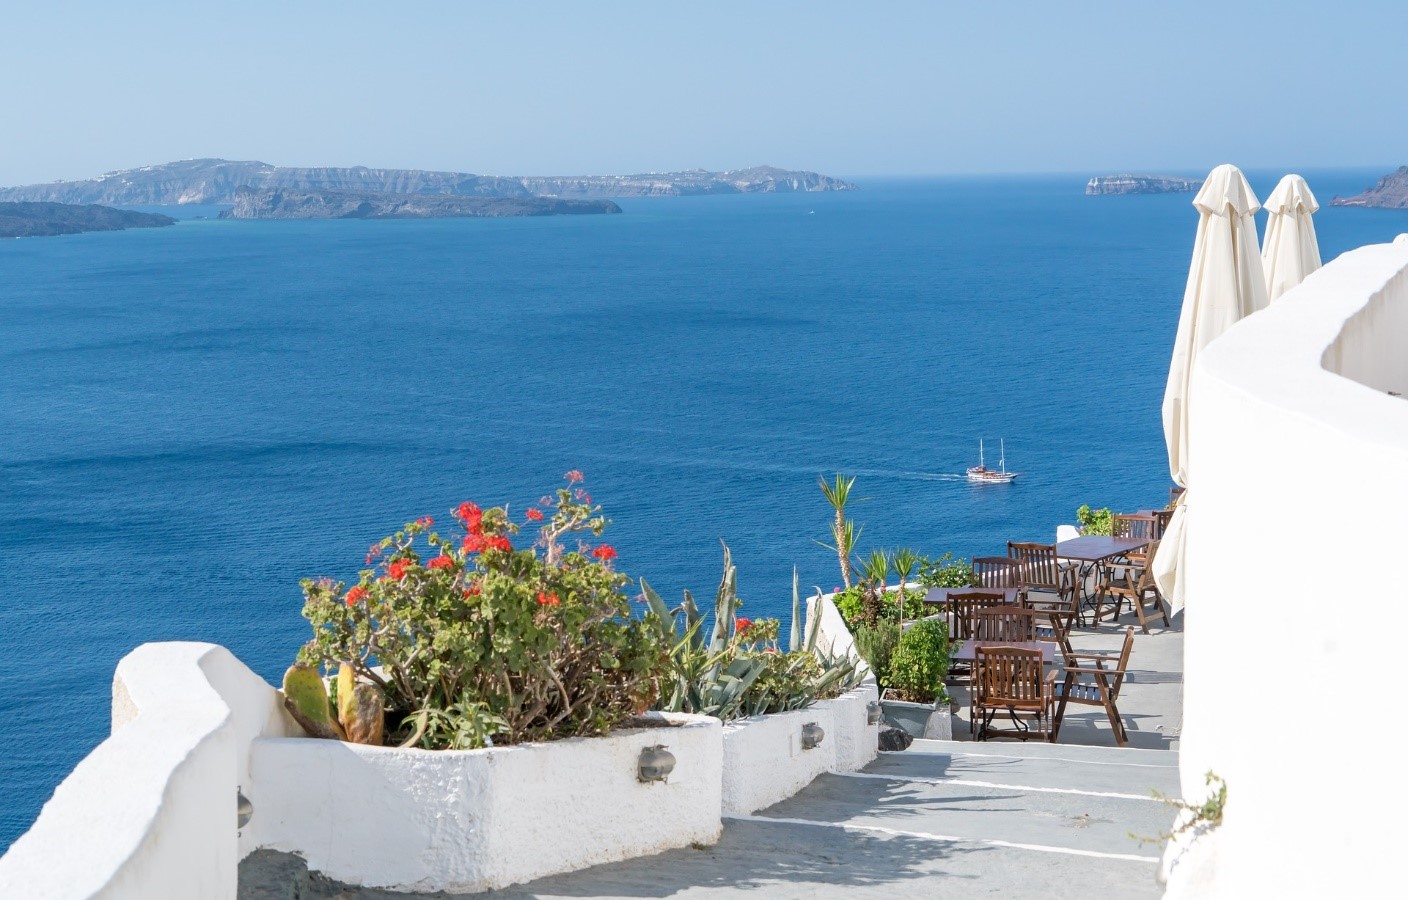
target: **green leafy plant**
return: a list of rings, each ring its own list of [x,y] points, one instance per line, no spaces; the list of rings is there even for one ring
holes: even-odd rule
[[[848,588],[852,586],[852,558],[860,535],[861,529],[845,517],[846,508],[851,499],[850,494],[856,478],[836,473],[832,483],[823,478],[819,478],[819,485],[834,514],[831,530],[833,544],[821,544],[836,553],[844,586]]]
[[[1215,828],[1222,824],[1228,792],[1226,781],[1210,769],[1205,775],[1205,783],[1210,789],[1209,796],[1200,804],[1191,804],[1184,800],[1170,797],[1157,790],[1151,790],[1151,796],[1181,812],[1179,823],[1172,829],[1153,838],[1139,836],[1130,831],[1129,836],[1142,844],[1153,843],[1162,843],[1186,832]]]
[[[889,661],[888,683],[888,695],[902,701],[929,703],[948,699],[944,684],[950,665],[950,649],[947,626],[941,619],[929,618],[917,621],[901,635]]]
[[[313,627],[313,638],[299,653],[300,663],[332,671],[347,663],[355,682],[377,686],[386,699],[388,742],[439,749],[602,734],[652,706],[669,671],[669,649],[651,612],[637,618],[623,589],[630,579],[613,568],[615,550],[606,544],[588,545],[585,537],[600,537],[609,523],[580,484],[582,475],[567,473],[567,484],[524,514],[524,525],[541,523],[533,547],[515,548],[513,538],[520,532],[506,506],[483,509],[468,501],[453,512],[465,534],[456,540],[433,531],[433,519],[421,518],[372,546],[358,582],[349,589],[329,579],[303,580],[304,614]],[[563,543],[575,536],[575,548]]]
[[[965,558],[954,558],[952,554],[946,552],[936,560],[922,558],[919,564],[918,582],[925,587],[955,588],[972,586],[974,577],[970,561]]]
[[[899,642],[902,631],[898,623],[891,621],[882,621],[871,625],[861,624],[854,629],[853,635],[857,650],[871,670],[881,688],[889,687],[890,682],[890,663],[893,653]]]
[[[1109,508],[1097,509],[1093,510],[1089,505],[1083,505],[1076,510],[1077,526],[1082,534],[1109,536],[1112,532],[1112,513]]]
[[[689,591],[680,607],[670,611],[648,582],[641,580],[643,596],[670,645],[671,667],[658,706],[661,710],[711,715],[726,721],[736,718],[801,709],[854,688],[864,677],[856,658],[820,650],[817,645],[821,616],[814,616],[804,636],[800,627],[801,603],[795,570],[793,590],[793,620],[787,652],[779,647],[781,624],[777,619],[752,620],[736,615],[742,604],[736,593],[736,571],[725,543],[724,570],[716,596],[713,635],[706,647],[701,637],[702,621]]]
[[[883,595],[868,590],[864,584],[859,584],[849,589],[833,594],[832,599],[843,619],[853,632],[862,625],[886,621],[898,622],[902,616],[906,621],[925,616],[923,601],[925,596],[924,590],[907,590],[904,594],[904,608],[903,613],[898,609],[899,595],[897,590],[888,591]]]

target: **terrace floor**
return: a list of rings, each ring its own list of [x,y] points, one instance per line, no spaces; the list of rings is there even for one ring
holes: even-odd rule
[[[1106,715],[1097,707],[1068,707],[1059,744],[967,741],[966,715],[954,741],[916,741],[906,752],[883,753],[862,772],[823,775],[796,796],[752,816],[725,819],[723,837],[715,846],[680,850],[553,877],[482,895],[497,900],[576,898],[672,898],[706,900],[750,893],[769,898],[991,897],[1157,897],[1158,844],[1140,842],[1130,835],[1155,837],[1171,826],[1173,811],[1150,796],[1151,789],[1178,794],[1177,745],[1181,716],[1182,620],[1174,618],[1174,628],[1138,632],[1120,705],[1130,737],[1128,748],[1115,748]],[[344,886],[310,873],[297,857],[261,850],[241,864],[239,897],[243,900],[390,900],[419,896]],[[1123,633],[1106,624],[1099,631],[1081,630],[1073,641],[1079,651],[1118,652]]]

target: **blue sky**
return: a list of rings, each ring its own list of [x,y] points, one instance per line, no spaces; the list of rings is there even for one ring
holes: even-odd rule
[[[1202,171],[1217,163],[1286,168],[1399,164],[1408,132],[1402,97],[1401,10],[1389,3],[833,2],[418,2],[54,2],[0,11],[0,185],[82,177],[121,168],[205,155],[289,165],[373,165],[509,174],[615,173],[768,163],[849,176],[1008,172]]]

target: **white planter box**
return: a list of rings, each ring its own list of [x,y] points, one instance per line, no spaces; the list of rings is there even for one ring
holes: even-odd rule
[[[347,884],[403,890],[468,892],[502,887],[544,876],[715,840],[720,836],[721,724],[711,717],[653,713],[681,726],[622,730],[606,736],[469,751],[403,750],[305,738],[259,739],[253,743],[251,768],[258,790],[262,845],[303,855],[311,868]],[[636,772],[641,749],[662,743],[677,759],[667,782],[640,783]]]
[[[724,815],[746,815],[790,797],[808,784],[818,775],[834,768],[836,755],[834,711],[819,704],[803,710],[735,720],[723,726],[722,808]],[[826,732],[821,744],[810,750],[802,749],[801,737],[803,725],[814,722]]]
[[[915,738],[942,740],[952,740],[952,717],[949,701],[932,704],[924,704],[885,699],[883,703],[885,715],[890,722]]]
[[[834,740],[834,770],[844,772],[858,771],[875,759],[878,753],[878,738],[883,723],[867,724],[869,703],[878,700],[878,689],[873,677],[868,677],[862,685],[836,699],[818,702],[813,708],[831,710],[834,729],[828,732],[827,740]]]

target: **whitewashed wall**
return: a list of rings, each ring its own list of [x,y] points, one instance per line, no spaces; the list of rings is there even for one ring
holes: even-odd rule
[[[248,749],[258,733],[282,733],[293,724],[285,718],[276,692],[219,645],[196,643],[163,643],[142,645],[119,663],[113,685],[113,733],[60,784],[33,827],[0,859],[0,898],[74,898],[235,897],[237,861],[253,846],[248,836],[236,836],[236,795],[242,784],[249,796]]]
[[[1408,384],[1408,242],[1359,248],[1336,259],[1269,308],[1244,320],[1206,348],[1193,376],[1186,582],[1184,719],[1180,763],[1185,798],[1205,797],[1204,773],[1213,769],[1229,784],[1224,824],[1208,836],[1170,849],[1169,897],[1223,897],[1373,894],[1401,881],[1400,831],[1389,818],[1408,805],[1408,777],[1391,736],[1400,733],[1404,641],[1400,624],[1408,588],[1398,575],[1408,539],[1408,401],[1387,394]]]

